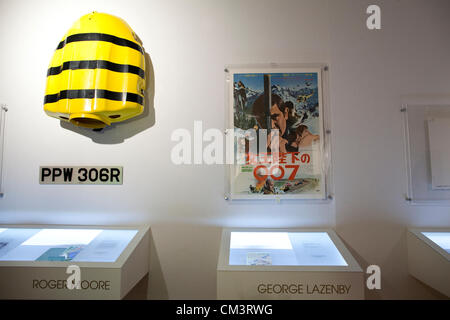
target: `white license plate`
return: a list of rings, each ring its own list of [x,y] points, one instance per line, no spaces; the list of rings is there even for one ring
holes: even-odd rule
[[[42,184],[108,184],[106,185],[116,184],[120,185],[123,184],[123,167],[119,166],[109,166],[105,167],[91,166],[41,166],[39,170],[39,183]]]

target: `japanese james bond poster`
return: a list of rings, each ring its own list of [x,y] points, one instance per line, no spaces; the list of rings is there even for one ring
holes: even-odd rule
[[[323,117],[321,75],[321,68],[309,68],[277,72],[271,69],[258,72],[234,71],[230,73],[232,115],[230,115],[234,130],[234,151],[236,155],[236,163],[232,165],[230,174],[231,194],[232,198],[278,198],[325,199],[325,188],[323,168]]]

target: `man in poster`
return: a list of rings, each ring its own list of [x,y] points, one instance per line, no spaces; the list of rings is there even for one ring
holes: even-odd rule
[[[271,129],[274,129],[278,130],[278,134],[279,140],[278,144],[279,146],[279,152],[287,152],[286,147],[288,143],[288,137],[287,122],[289,118],[289,109],[278,95],[272,93],[271,98],[270,117]],[[260,128],[267,129],[266,123],[266,119],[267,115],[265,111],[264,99],[264,95],[260,95],[253,104],[253,113],[255,116]],[[268,135],[268,151],[270,151],[271,142],[274,138],[273,131],[271,130],[272,135]]]

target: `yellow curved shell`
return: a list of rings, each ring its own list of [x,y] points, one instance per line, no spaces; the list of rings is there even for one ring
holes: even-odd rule
[[[78,126],[96,129],[100,129],[112,123],[126,120],[142,113],[144,106],[145,76],[145,62],[144,51],[135,34],[125,21],[117,17],[108,14],[93,12],[80,18],[67,33],[59,44],[50,63],[47,75],[47,83],[44,101],[44,110],[48,115],[74,124]]]

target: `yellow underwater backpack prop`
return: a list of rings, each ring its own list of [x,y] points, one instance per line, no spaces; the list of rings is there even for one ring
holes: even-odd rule
[[[144,51],[135,34],[126,22],[119,18],[108,14],[93,12],[80,18],[67,33],[59,44],[52,58],[47,74],[47,82],[44,103],[44,109],[47,115],[69,122],[77,126],[100,130],[112,123],[126,120],[142,113],[144,106],[145,78],[145,62]]]

